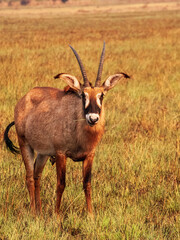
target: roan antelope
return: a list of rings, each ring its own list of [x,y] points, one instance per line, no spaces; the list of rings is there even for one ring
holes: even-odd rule
[[[107,91],[115,86],[122,77],[129,78],[125,73],[121,73],[110,76],[102,85],[100,84],[105,51],[105,43],[104,43],[99,66],[95,87],[88,81],[86,73],[81,60],[76,51],[70,46],[79,64],[84,82],[83,86],[76,77],[65,73],[59,74],[54,78],[59,78],[65,81],[68,85],[62,90],[49,87],[36,87],[29,91],[25,96],[20,99],[15,108],[14,117],[14,121],[8,125],[4,133],[4,139],[7,146],[13,153],[18,153],[19,149],[15,147],[9,138],[8,133],[11,127],[15,124],[19,144],[26,171],[26,182],[30,197],[30,205],[32,212],[41,212],[40,187],[40,181],[43,169],[49,157],[55,158],[57,174],[57,191],[56,212],[59,212],[62,195],[65,187],[66,159],[68,157],[75,161],[82,161],[83,165],[82,171],[83,173],[83,187],[86,199],[88,212],[92,215],[93,214],[91,202],[91,170],[96,147],[102,136],[104,131],[104,113],[103,98]],[[34,163],[34,150],[38,154]]]

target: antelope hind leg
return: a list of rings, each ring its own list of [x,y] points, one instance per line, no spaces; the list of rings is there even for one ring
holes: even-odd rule
[[[30,199],[30,204],[31,212],[34,213],[35,213],[35,197],[34,193],[35,189],[34,182],[34,152],[32,148],[28,145],[25,140],[19,137],[18,139],[21,152],[23,161],[25,165],[26,173],[26,182],[29,193]]]
[[[65,182],[66,166],[66,157],[62,154],[58,154],[57,152],[56,157],[56,163],[57,179],[57,198],[55,210],[57,214],[58,213],[59,215],[59,210],[61,202],[62,195],[64,191],[65,187]]]
[[[42,174],[42,172],[46,163],[48,159],[48,156],[44,155],[38,154],[34,164],[34,174],[35,190],[35,202],[36,212],[39,213],[42,211],[40,195],[40,182]]]

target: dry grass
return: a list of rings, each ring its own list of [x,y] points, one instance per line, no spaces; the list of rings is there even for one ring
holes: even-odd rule
[[[67,5],[63,5],[59,7],[55,5],[52,4],[52,3],[44,7],[40,5],[39,7],[31,5],[27,7],[22,8],[22,6],[16,6],[7,8],[3,8],[3,6],[0,10],[0,16],[12,17],[29,18],[37,18],[41,17],[50,18],[54,17],[55,15],[59,17],[63,15],[69,15],[67,16],[74,14],[79,15],[86,14],[84,15],[91,14],[105,14],[120,13],[124,13],[129,12],[127,13],[142,12],[164,11],[171,10],[180,10],[180,4],[176,1],[172,1],[174,2],[161,2],[143,3],[129,4],[109,5],[111,4],[105,5],[93,5],[85,6],[77,5],[73,6]]]
[[[180,239],[180,224],[179,220],[180,202],[179,188],[180,178],[179,168],[180,150],[180,95],[180,91],[177,55],[179,51],[179,19],[180,15],[178,11],[143,13],[106,13],[57,15],[49,13],[29,17],[25,14],[8,16],[3,15],[1,10],[0,27],[0,59],[1,65],[0,72],[1,80],[0,97],[1,101],[0,110],[0,137],[9,122],[13,120],[13,112],[16,102],[30,89],[36,86],[52,86],[62,88],[64,83],[54,80],[53,76],[60,72],[67,72],[81,79],[77,63],[68,45],[75,47],[83,60],[89,79],[94,82],[103,41],[107,44],[103,75],[103,79],[112,74],[122,71],[127,73],[133,77],[129,82],[123,82],[109,92],[105,100],[106,116],[106,132],[97,150],[93,168],[93,203],[96,221],[92,222],[86,217],[84,194],[82,190],[81,164],[75,164],[69,159],[67,169],[67,186],[63,196],[60,220],[53,214],[55,199],[56,177],[55,169],[48,162],[43,173],[41,194],[43,202],[43,215],[34,219],[28,212],[29,200],[25,182],[25,172],[21,157],[9,154],[2,143],[0,151],[0,239],[126,239]],[[11,137],[16,142],[15,131],[11,130]]]

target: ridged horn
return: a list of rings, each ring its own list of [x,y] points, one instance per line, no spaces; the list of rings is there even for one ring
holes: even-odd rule
[[[78,54],[75,49],[71,46],[69,45],[73,52],[77,60],[82,74],[84,82],[84,86],[87,87],[91,86],[90,85],[90,84],[87,77],[86,72],[83,65],[81,60]]]
[[[96,88],[97,87],[100,85],[102,73],[104,60],[105,52],[105,41],[103,45],[103,50],[102,51],[99,65],[98,72],[95,84]]]

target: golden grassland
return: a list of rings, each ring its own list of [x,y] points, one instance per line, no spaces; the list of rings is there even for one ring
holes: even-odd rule
[[[20,6],[4,7],[0,5],[0,16],[17,17],[21,17],[19,18],[26,17],[32,18],[36,17],[39,18],[40,16],[43,17],[54,17],[54,15],[58,16],[76,14],[100,14],[104,13],[108,14],[113,13],[124,13],[129,12],[127,13],[140,12],[164,11],[171,10],[180,10],[180,5],[178,1],[168,2],[155,2],[143,3],[143,1],[139,3],[129,4],[131,3],[121,4],[103,4],[97,5],[99,4],[93,5],[94,4],[88,5],[89,6],[78,4],[80,5],[73,5],[68,7],[67,5],[54,5],[54,3],[49,1],[49,5],[43,5],[35,6],[31,4],[30,6],[24,7]],[[41,2],[36,2],[39,3]]]
[[[180,195],[179,191],[180,175],[179,169],[180,159],[180,76],[178,65],[180,12],[176,11],[120,13],[106,13],[56,14],[48,13],[44,15],[33,14],[33,9],[27,14],[1,15],[0,22],[0,127],[1,146],[0,151],[0,239],[98,239],[163,239],[172,240],[180,238]],[[59,218],[54,214],[54,208],[56,196],[56,169],[48,162],[42,175],[41,193],[43,209],[43,215],[35,218],[29,213],[29,198],[25,183],[25,170],[20,156],[15,156],[7,151],[2,141],[4,128],[13,120],[13,112],[15,104],[27,91],[36,86],[50,86],[63,88],[64,84],[58,80],[54,80],[53,76],[61,72],[67,72],[81,79],[81,74],[74,56],[68,45],[71,44],[79,53],[84,63],[89,79],[94,83],[103,42],[106,41],[106,56],[102,79],[119,72],[125,72],[132,76],[129,81],[123,81],[115,88],[111,90],[105,98],[106,120],[106,132],[97,149],[93,167],[92,188],[93,202],[95,217],[94,221],[87,218],[85,199],[82,187],[81,163],[75,163],[69,160],[67,166],[67,186],[64,193],[61,208],[61,214]],[[10,136],[17,145],[15,129],[11,129]]]

